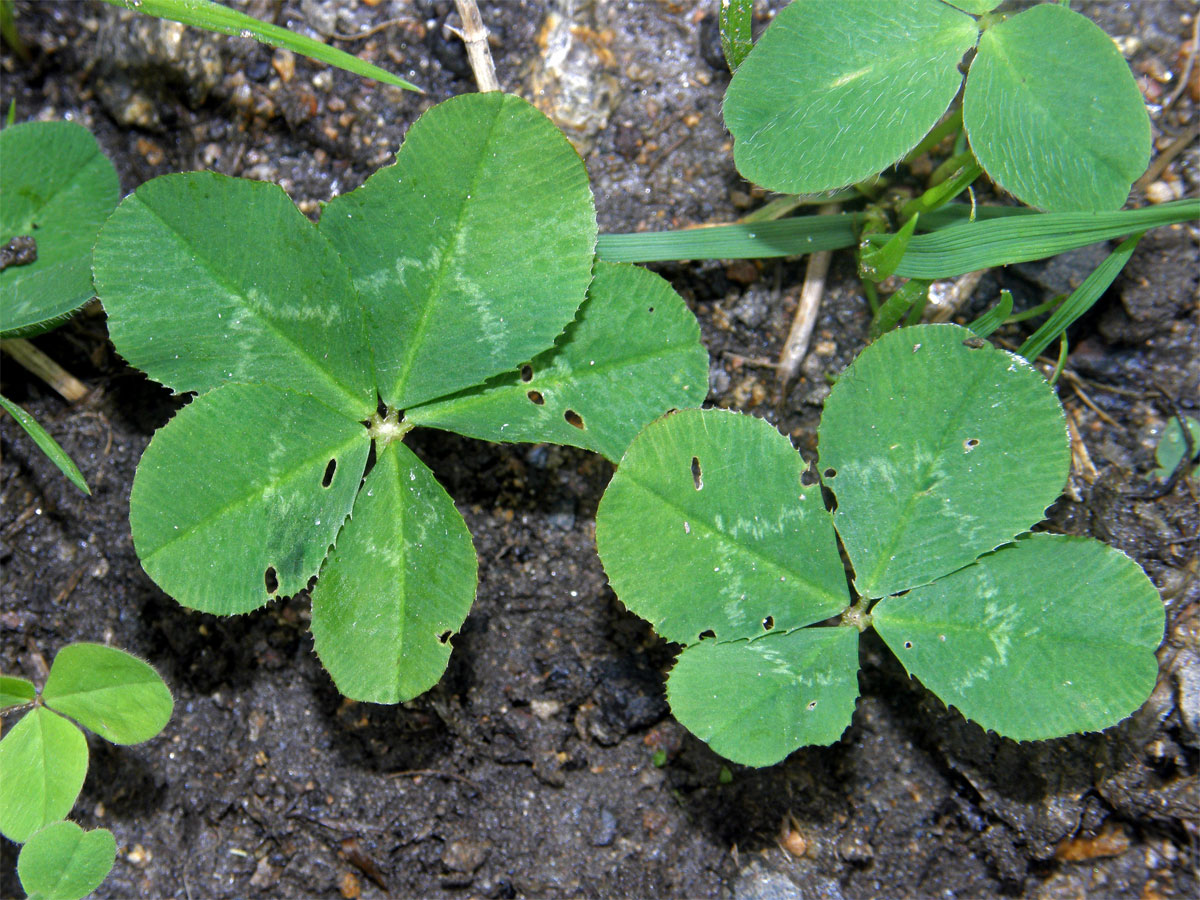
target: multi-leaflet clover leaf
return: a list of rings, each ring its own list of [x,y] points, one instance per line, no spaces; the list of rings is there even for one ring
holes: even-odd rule
[[[353,698],[388,703],[413,697],[437,681],[476,592],[476,562],[465,522],[428,467],[399,442],[417,424],[503,440],[570,442],[618,457],[640,427],[667,409],[700,402],[707,384],[707,359],[684,301],[656,276],[627,266],[602,265],[593,283],[596,215],[582,160],[547,117],[517,97],[489,94],[460,97],[430,109],[411,127],[395,163],[329,204],[315,227],[278,188],[204,173],[157,178],[126,199],[103,232],[95,253],[96,277],[118,351],[157,381],[199,395],[155,435],[139,466],[130,501],[135,547],[149,575],[186,606],[220,614],[244,613],[312,585],[315,648],[341,690]],[[521,409],[510,410],[511,388],[535,370],[543,411],[521,390]],[[613,338],[613,322],[646,332]],[[637,318],[656,309],[659,328]]]
[[[631,443],[599,507],[597,546],[618,598],[684,648],[666,686],[679,721],[730,759],[752,765],[770,765],[804,744],[833,742],[849,723],[857,691],[855,635],[873,625],[914,676],[969,718],[1005,736],[1025,741],[1108,727],[1132,713],[1153,688],[1165,611],[1155,589],[1134,561],[1094,540],[1028,533],[1060,491],[1068,473],[1063,414],[1050,386],[1022,359],[985,343],[959,326],[935,325],[893,331],[868,347],[834,385],[821,420],[817,484],[787,440],[763,421],[716,410],[685,412],[653,422]],[[849,573],[836,553],[835,529],[845,551]],[[832,514],[820,501],[822,486],[830,494]]]

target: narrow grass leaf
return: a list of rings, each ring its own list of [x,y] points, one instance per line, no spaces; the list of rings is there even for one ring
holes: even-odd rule
[[[229,382],[270,384],[311,394],[360,421],[375,412],[376,399],[360,301],[336,252],[278,186],[205,172],[156,177],[124,200],[102,230],[94,254],[96,286],[109,316],[109,331],[115,347],[128,362],[177,392],[205,391]]]
[[[42,451],[78,489],[90,496],[90,489],[78,467],[67,453],[31,415],[12,402],[0,395],[0,407],[9,413]]]
[[[992,26],[983,33],[965,85],[963,104],[965,128],[976,156],[993,181],[1028,205],[1051,211],[1116,210],[1124,204],[1132,182],[1145,171],[1150,155],[1150,124],[1143,97],[1126,62],[1110,37],[1086,17],[1060,4],[1039,4]]]
[[[766,222],[695,227],[679,230],[598,235],[597,258],[604,261],[637,263],[676,260],[771,258],[853,247],[857,242],[857,228],[863,218],[861,214],[842,213],[830,215],[811,215]]]
[[[731,73],[739,67],[753,47],[752,27],[754,0],[721,0],[718,15],[722,51]]]
[[[869,3],[838,4],[820,0],[797,0],[780,12],[734,75],[724,101],[725,123],[734,137],[735,164],[744,177],[771,190],[787,193],[812,193],[839,188],[869,178],[901,159],[939,120],[963,82],[957,65],[977,41],[978,31],[973,18],[937,0],[902,0],[884,5]]]
[[[877,282],[883,281],[894,273],[904,254],[918,224],[919,216],[914,214],[893,234],[889,235],[886,241],[878,245],[864,243],[859,260],[859,271],[862,278]]]
[[[1089,275],[1036,331],[1022,345],[1018,352],[1027,359],[1034,360],[1051,343],[1061,335],[1079,318],[1088,312],[1110,286],[1132,255],[1140,239],[1140,234],[1126,239]]]
[[[825,619],[849,606],[844,571],[818,484],[804,485],[804,463],[789,441],[764,420],[720,410],[681,410],[650,424],[630,445],[606,491],[597,512],[596,541],[602,561],[617,597],[633,612],[649,620],[660,635],[682,644],[696,643],[707,632],[721,641],[759,636],[774,629],[788,630]],[[748,477],[747,461],[753,461],[753,477]]]
[[[313,594],[312,627],[316,651],[342,695],[361,701],[395,703],[409,700],[432,687],[442,677],[451,651],[450,636],[460,628],[474,599],[477,582],[477,562],[468,529],[449,496],[422,462],[401,443],[391,443],[381,453],[355,503],[353,513],[330,554]]]
[[[825,483],[837,496],[835,523],[855,572],[855,585],[861,594],[872,599],[916,587],[963,566],[1034,525],[1060,493],[1069,471],[1069,450],[1063,409],[1042,376],[1020,357],[995,348],[956,325],[923,325],[890,332],[868,347],[841,376],[827,399],[819,431],[819,465]]]
[[[367,428],[310,396],[267,386],[229,385],[196,398],[155,435],[139,463],[130,498],[130,520],[135,548],[145,570],[156,583],[185,606],[221,615],[250,612],[278,596],[289,596],[303,588],[317,572],[354,502],[370,445]]]
[[[586,169],[570,143],[545,115],[521,98],[496,92],[459,96],[430,109],[409,129],[395,165],[379,170],[361,187],[332,201],[322,213],[320,228],[340,252],[372,317],[371,334],[380,393],[388,405],[403,409],[479,383],[516,366],[548,347],[576,314],[591,280],[597,225]]]
[[[36,707],[24,715],[0,740],[0,832],[11,841],[22,843],[46,824],[64,818],[70,811],[82,787],[88,766],[87,742],[83,734],[74,724],[43,707]]]
[[[113,743],[125,745],[139,743],[157,735],[169,721],[174,706],[170,691],[156,671],[147,663],[119,649],[92,643],[75,643],[63,647],[56,655],[43,691],[43,698],[47,706],[71,718]]]
[[[0,710],[32,702],[36,696],[36,690],[33,683],[23,678],[8,676],[0,676]]]
[[[1163,637],[1165,612],[1160,595],[1138,565],[1118,551],[1089,538],[1034,534],[984,557],[975,564],[904,595],[880,601],[873,613],[874,626],[909,671],[944,701],[984,727],[1014,740],[1039,740],[1106,728],[1129,716],[1152,692],[1159,671],[1155,651]]]
[[[776,764],[800,746],[834,744],[850,723],[858,694],[858,631],[847,627],[824,627],[768,635],[757,640],[726,643],[706,640],[684,649],[667,681],[668,699],[676,719],[719,754],[741,764],[760,767]]]
[[[586,303],[554,347],[513,371],[454,396],[406,411],[406,421],[494,441],[548,442],[584,447],[617,461],[641,428],[671,408],[699,407],[708,390],[708,354],[701,343],[698,323],[681,298],[662,277],[634,266],[598,262]]]
[[[1006,289],[1001,289],[1000,298],[994,306],[971,322],[967,327],[979,338],[986,338],[1004,323],[1012,313],[1013,305],[1012,293]]]
[[[872,318],[869,332],[872,339],[892,330],[919,305],[922,310],[927,300],[931,281],[919,279],[911,279],[888,297]]]
[[[21,849],[17,861],[17,873],[26,894],[30,897],[37,895],[47,900],[79,900],[100,886],[112,868],[116,853],[116,842],[111,832],[102,828],[86,831],[72,821],[59,821],[49,825],[35,833]]]
[[[9,126],[0,132],[0,246],[18,237],[32,238],[36,246],[36,262],[10,265],[0,271],[0,337],[9,338],[33,335],[54,327],[92,297],[91,252],[98,230],[118,203],[119,191],[117,173],[88,129],[71,122],[32,122]]]
[[[269,46],[282,47],[324,63],[360,76],[409,90],[423,93],[422,89],[372,64],[314,39],[262,21],[209,0],[103,0],[111,5],[127,8],[137,12],[218,33],[252,38]]]

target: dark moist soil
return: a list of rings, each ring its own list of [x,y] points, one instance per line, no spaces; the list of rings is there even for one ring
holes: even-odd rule
[[[1139,561],[1162,591],[1168,622],[1158,689],[1135,717],[1101,734],[1023,745],[985,734],[910,680],[878,641],[864,641],[859,709],[841,741],[758,771],[727,764],[671,720],[662,690],[673,652],[613,597],[593,549],[594,510],[613,468],[595,455],[561,447],[489,444],[428,432],[410,438],[464,513],[480,556],[480,590],[441,684],[416,701],[393,708],[343,701],[313,655],[305,594],[229,620],[186,611],[156,588],[138,566],[127,527],[128,494],[139,454],[179,402],[122,363],[107,342],[102,311],[90,308],[36,344],[82,379],[93,393],[73,407],[6,359],[2,389],[40,419],[80,464],[94,496],[78,494],[7,417],[1,424],[2,671],[40,679],[58,647],[75,640],[111,642],[153,662],[176,694],[176,711],[164,734],[144,745],[117,748],[90,737],[91,767],[74,818],[115,832],[119,858],[99,897],[349,896],[860,898],[878,896],[1196,896],[1197,880],[1200,633],[1195,484],[1185,478],[1156,498],[1154,446],[1173,412],[1195,413],[1200,377],[1197,359],[1197,228],[1188,225],[1148,234],[1115,287],[1073,332],[1060,392],[1077,438],[1072,482],[1045,527],[1107,540]],[[183,31],[95,3],[16,3],[17,29],[33,53],[27,65],[5,48],[0,106],[15,100],[18,120],[72,118],[94,130],[128,190],[161,173],[202,168],[281,183],[307,214],[387,162],[412,120],[432,103],[474,89],[461,45],[442,28],[457,21],[448,2],[249,1],[248,12],[321,37],[380,29],[362,40],[331,40],[426,87],[427,96],[401,92],[240,40]],[[592,176],[603,230],[623,231],[732,220],[761,199],[735,172],[719,108],[726,82],[708,2],[574,3],[481,3],[504,88],[536,98],[578,140]],[[773,421],[810,461],[827,384],[866,343],[868,312],[848,253],[837,253],[802,378],[783,396],[763,362],[777,358],[797,301],[805,260],[658,265],[697,313],[712,360],[710,404],[745,410]],[[1183,1],[1086,7],[1130,58],[1151,108],[1158,150],[1196,122],[1192,95],[1162,110],[1181,69],[1196,7]],[[1023,309],[1078,283],[1107,249],[988,273],[954,321],[970,321],[1009,287]],[[1194,142],[1162,175],[1150,195],[1197,194],[1200,169]],[[0,894],[19,897],[13,845],[4,842]],[[547,48],[566,32],[575,42],[561,67],[546,62]],[[1028,331],[1010,326],[996,337],[1014,347]]]

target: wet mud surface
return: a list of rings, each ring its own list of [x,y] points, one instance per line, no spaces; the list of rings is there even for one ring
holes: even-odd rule
[[[139,454],[180,403],[124,365],[107,344],[102,311],[90,308],[36,344],[86,383],[92,394],[73,407],[4,358],[3,392],[37,416],[80,464],[94,495],[81,497],[7,418],[0,422],[0,669],[40,680],[57,647],[74,640],[109,642],[150,660],[175,692],[176,712],[161,737],[121,749],[90,737],[91,767],[74,818],[115,832],[119,859],[98,897],[738,897],[745,898],[1195,896],[1200,832],[1200,635],[1196,485],[1181,478],[1166,493],[1153,475],[1155,443],[1175,411],[1195,415],[1199,393],[1197,227],[1150,233],[1113,289],[1075,330],[1060,391],[1075,435],[1072,480],[1044,527],[1108,540],[1142,564],[1163,594],[1168,623],[1157,690],[1135,717],[1104,733],[1023,745],[985,734],[909,679],[880,641],[865,640],[855,721],[835,746],[804,749],[765,771],[728,765],[670,719],[662,687],[674,653],[613,597],[593,548],[594,514],[612,465],[586,452],[542,445],[494,445],[427,431],[409,439],[464,513],[481,560],[478,598],[439,686],[398,708],[343,700],[313,656],[305,594],[229,620],[186,611],[142,573],[128,533],[128,495]],[[281,183],[308,215],[385,163],[416,116],[434,102],[474,89],[449,2],[249,1],[249,13],[323,36],[427,88],[421,98],[244,41],[184,32],[92,3],[16,3],[17,28],[33,53],[28,65],[5,49],[0,102],[16,102],[18,119],[71,117],[91,127],[118,168],[124,192],[161,173],[203,168]],[[726,83],[705,2],[511,2],[482,5],[503,87],[538,100],[578,142],[591,174],[603,231],[628,231],[732,220],[762,201],[735,171],[719,108]],[[808,359],[786,394],[764,363],[777,359],[798,299],[805,260],[657,265],[698,315],[711,358],[709,403],[768,417],[811,459],[827,384],[865,345],[869,315],[849,254],[836,254]],[[1088,6],[1133,63],[1151,107],[1159,150],[1194,123],[1196,101],[1186,93],[1165,111],[1196,8],[1180,2]],[[1008,287],[1024,309],[1080,282],[1104,248],[988,273],[954,320],[970,321]],[[1166,169],[1154,191],[1197,195],[1200,171],[1195,142]],[[0,896],[19,896],[13,844],[3,843]],[[996,338],[1015,347],[1028,331],[1011,325]]]

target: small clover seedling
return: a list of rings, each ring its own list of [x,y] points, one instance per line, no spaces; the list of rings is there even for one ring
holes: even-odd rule
[[[0,710],[7,711],[33,706],[0,740],[0,833],[23,846],[18,861],[18,873],[27,894],[67,900],[77,900],[99,885],[112,867],[116,842],[106,829],[85,832],[73,823],[61,821],[71,810],[81,790],[88,768],[88,748],[83,732],[65,716],[116,744],[135,744],[151,739],[165,727],[173,709],[172,695],[156,671],[145,662],[113,647],[79,642],[62,648],[55,658],[39,698],[34,684],[23,678],[0,676]]]
[[[801,745],[834,743],[849,723],[857,698],[858,632],[872,625],[912,675],[969,718],[1010,739],[1037,740],[1108,727],[1136,710],[1155,685],[1165,612],[1156,590],[1134,561],[1092,539],[1028,532],[1058,495],[1068,475],[1069,450],[1062,408],[1041,375],[1022,360],[953,325],[926,325],[889,333],[865,350],[832,388],[819,429],[819,477],[810,474],[787,440],[763,420],[718,410],[679,411],[648,426],[630,446],[599,506],[596,535],[601,558],[617,596],[667,639],[685,645],[666,687],[679,721],[729,759],[755,766],[774,764]],[[854,572],[849,595],[838,539]],[[837,498],[829,513],[822,490]]]
[[[589,448],[616,460],[643,425],[669,408],[699,404],[707,389],[707,358],[694,317],[662,278],[631,266],[594,263],[596,218],[584,164],[547,117],[517,97],[494,93],[458,97],[429,110],[410,128],[395,163],[329,204],[314,227],[278,187],[203,173],[158,178],[126,198],[105,227],[95,250],[95,275],[115,346],[129,362],[176,391],[199,394],[156,434],[140,462],[130,498],[134,545],[149,576],[185,606],[220,615],[244,613],[317,582],[311,597],[315,649],[342,693],[359,701],[396,702],[413,698],[437,682],[448,663],[450,636],[460,627],[475,597],[477,563],[465,522],[429,469],[401,441],[420,424],[499,441],[549,441]]]

